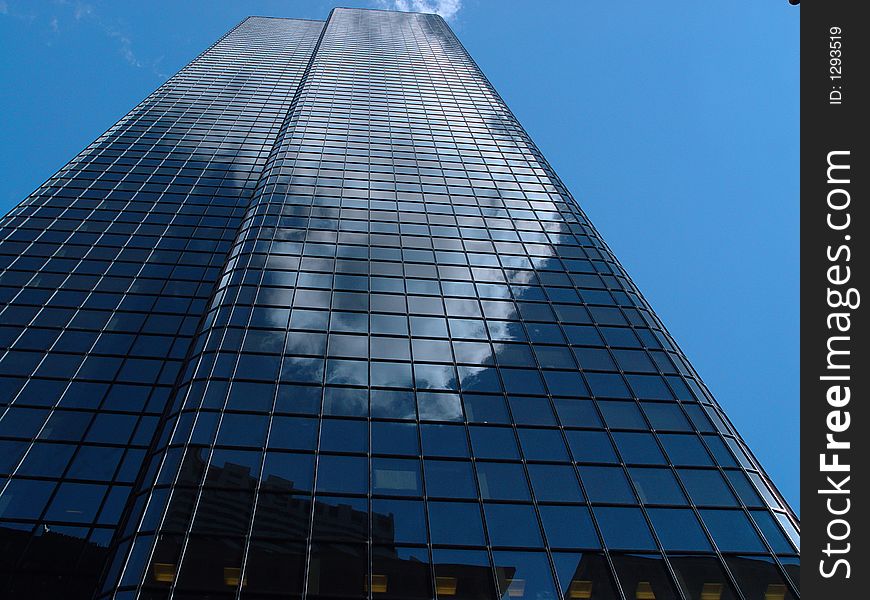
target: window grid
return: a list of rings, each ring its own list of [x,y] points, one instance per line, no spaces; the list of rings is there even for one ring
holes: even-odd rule
[[[249,18],[158,90],[4,219],[2,239],[7,353],[0,365],[16,421],[0,420],[0,441],[13,451],[6,491],[14,515],[0,514],[17,531],[46,527],[112,549],[81,584],[92,586],[108,557],[102,592],[117,598],[256,598],[603,597],[709,598],[797,597],[796,522],[677,346],[539,151],[441,18],[432,15],[335,8],[326,22]],[[92,448],[118,456],[112,473],[104,467],[100,488],[77,461]],[[88,415],[80,439],[44,438],[57,415]],[[78,522],[57,512],[76,499],[99,495]],[[14,504],[17,485],[45,503],[40,510]],[[87,391],[101,396],[90,405],[66,404]],[[37,451],[47,444],[55,448],[50,465]]]

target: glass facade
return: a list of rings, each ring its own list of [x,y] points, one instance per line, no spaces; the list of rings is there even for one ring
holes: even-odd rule
[[[797,521],[663,326],[557,176],[442,19],[434,15],[336,8],[325,22],[249,17],[162,86],[0,221],[0,343],[0,428],[2,593],[9,597],[218,598],[528,600],[786,600],[798,597]]]

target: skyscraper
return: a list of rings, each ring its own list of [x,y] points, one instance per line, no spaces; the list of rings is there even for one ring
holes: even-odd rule
[[[517,121],[440,16],[336,8],[325,22],[253,17],[245,20],[158,89],[0,221],[0,343],[1,595],[12,598],[475,599],[783,600],[796,598],[798,563],[796,519],[648,304]]]

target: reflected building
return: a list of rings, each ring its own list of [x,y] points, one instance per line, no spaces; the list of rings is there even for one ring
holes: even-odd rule
[[[652,600],[790,600],[798,597],[798,522],[687,360],[583,212],[443,20],[435,15],[335,8],[326,21],[247,18],[143,101],[0,221],[0,553],[0,595],[7,598],[229,599]]]

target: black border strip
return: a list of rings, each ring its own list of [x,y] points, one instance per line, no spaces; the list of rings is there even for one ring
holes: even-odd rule
[[[802,597],[810,599],[867,599],[870,562],[867,525],[868,463],[868,365],[862,350],[870,344],[865,307],[860,304],[868,267],[866,238],[870,235],[870,216],[867,209],[867,118],[866,67],[870,27],[860,16],[863,3],[845,0],[805,3],[801,23],[801,304],[801,413]]]

